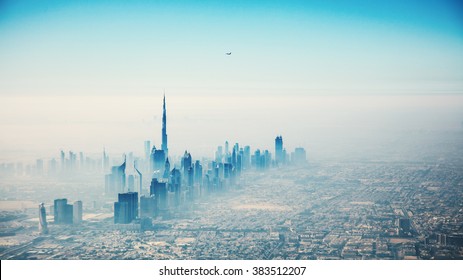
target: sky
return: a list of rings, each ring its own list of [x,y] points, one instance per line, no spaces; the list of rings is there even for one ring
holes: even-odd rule
[[[457,1],[431,1],[173,1],[109,1],[2,1],[0,8],[0,69],[2,94],[129,94],[152,93],[166,88],[184,93],[240,91],[278,94],[282,91],[298,93],[437,93],[461,93],[463,82],[463,5]],[[225,56],[224,52],[232,52],[232,56]]]
[[[322,133],[314,127],[339,129],[358,126],[397,129],[461,129],[463,102],[463,4],[459,1],[391,1],[0,1],[0,100],[2,104],[0,127],[3,135],[0,140],[0,161],[22,151],[40,151],[33,156],[41,156],[61,148],[97,152],[105,145],[116,152],[142,149],[142,142],[147,139],[160,143],[160,120],[163,92],[167,95],[170,140],[178,153],[187,148],[205,154],[227,138],[270,146],[276,134],[285,133],[284,138],[294,146],[303,145],[310,150],[310,135]],[[360,122],[358,118],[373,119],[382,117],[378,123]],[[306,129],[301,132],[297,123],[307,123]],[[415,112],[404,121],[396,117]],[[430,112],[435,112],[437,120],[428,120]]]

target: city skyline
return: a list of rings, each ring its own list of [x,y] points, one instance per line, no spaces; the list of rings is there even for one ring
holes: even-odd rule
[[[21,220],[21,227],[8,221],[31,215],[22,205],[22,212],[3,212],[6,218],[2,225],[3,242],[18,242],[22,245],[3,245],[2,258],[9,259],[292,259],[356,259],[461,259],[462,242],[460,200],[461,159],[458,155],[461,151],[461,133],[454,132],[437,141],[431,150],[424,149],[423,159],[415,158],[391,161],[335,161],[307,160],[306,149],[298,147],[289,155],[282,134],[274,137],[274,152],[249,147],[242,143],[231,144],[227,141],[218,147],[214,158],[195,160],[186,149],[183,157],[174,161],[181,164],[172,167],[162,150],[153,148],[149,157],[135,159],[133,152],[125,155],[122,165],[110,166],[105,152],[98,167],[92,159],[89,165],[83,154],[69,152],[69,159],[62,150],[60,162],[53,173],[43,171],[43,162],[38,160],[35,172],[3,174],[8,186],[20,178],[19,187],[30,178],[35,184],[48,181],[45,194],[39,188],[26,194],[27,198],[49,197],[40,201],[54,200],[54,205],[48,205],[52,223],[48,227],[46,204],[41,202],[34,218]],[[78,187],[78,197],[73,197],[74,203],[69,205],[67,197],[72,194],[67,188],[51,192],[49,182]],[[166,100],[163,96],[161,138],[166,139],[167,129]],[[96,183],[97,188],[86,193],[75,179]],[[135,168],[135,160],[148,178],[143,183],[141,171]],[[9,198],[16,190],[8,187],[3,189]],[[127,172],[126,166],[133,163],[134,169]],[[104,194],[100,179],[104,174]],[[150,144],[145,141],[145,150],[150,150]],[[137,179],[141,188],[137,193]],[[441,145],[441,141],[447,141],[448,145]],[[121,247],[120,241],[128,243]],[[250,251],[247,246],[257,248]]]
[[[103,0],[89,1],[6,1],[0,1],[0,190],[0,258],[7,259],[298,260],[463,259],[463,4],[456,0],[404,1],[322,0],[194,1]]]
[[[354,152],[362,149],[365,145],[374,147],[375,143],[406,137],[420,141],[419,131],[461,131],[463,118],[463,96],[457,95],[435,96],[348,96],[344,97],[328,96],[270,96],[264,99],[251,96],[238,96],[228,99],[213,95],[192,97],[165,92],[171,105],[169,141],[172,145],[172,153],[180,157],[186,147],[198,156],[210,156],[216,146],[225,141],[244,142],[271,150],[273,144],[270,139],[281,133],[294,140],[287,145],[292,149],[299,145],[308,148],[319,158],[356,156],[345,149],[340,149],[338,154],[332,152],[333,147],[348,147]],[[100,154],[104,149],[111,154],[122,154],[131,151],[143,156],[143,141],[149,140],[159,148],[162,144],[162,135],[158,134],[162,127],[162,115],[161,106],[156,106],[162,98],[162,91],[155,96],[131,98],[123,97],[52,97],[48,96],[4,98],[6,107],[0,113],[4,134],[1,140],[0,157],[5,161],[18,161],[34,162],[38,158],[46,159],[56,156],[60,150],[83,151],[94,156]],[[102,105],[108,104],[116,109],[101,115]],[[23,102],[33,104],[42,104],[47,106],[35,106],[24,112]],[[224,102],[229,106],[203,106]],[[269,120],[276,125],[268,127]],[[68,108],[69,103],[75,104],[72,108]],[[290,112],[281,108],[291,108]]]
[[[457,1],[429,1],[424,5],[417,1],[390,1],[386,3],[363,1],[339,1],[329,4],[322,1],[247,1],[135,1],[130,4],[119,1],[49,1],[33,2],[1,1],[0,12],[0,100],[4,107],[0,114],[0,128],[4,134],[0,141],[0,160],[7,161],[18,159],[34,162],[36,158],[47,158],[61,149],[98,154],[105,148],[111,153],[121,154],[130,150],[140,152],[140,139],[149,140],[160,146],[162,141],[147,131],[158,130],[161,113],[154,109],[161,95],[166,92],[172,105],[169,140],[178,156],[187,147],[195,154],[206,156],[213,152],[213,147],[225,140],[249,143],[252,147],[266,143],[269,150],[273,143],[265,141],[280,133],[294,140],[294,146],[311,147],[318,158],[330,154],[332,146],[349,145],[344,150],[357,150],[363,147],[356,136],[367,131],[372,142],[407,131],[460,130],[463,119],[463,27],[460,15],[463,6]],[[339,142],[337,134],[342,134],[345,139]]]

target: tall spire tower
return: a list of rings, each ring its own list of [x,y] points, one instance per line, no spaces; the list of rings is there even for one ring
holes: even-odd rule
[[[163,104],[163,109],[162,128],[162,146],[161,148],[164,152],[167,158],[168,152],[167,142],[166,123],[166,108],[165,95],[164,93]]]

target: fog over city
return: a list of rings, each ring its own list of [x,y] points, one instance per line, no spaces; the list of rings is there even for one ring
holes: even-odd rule
[[[328,4],[323,1],[167,1],[135,1],[129,4],[124,1],[44,1],[40,3],[9,1],[0,2],[0,259],[280,259],[284,260],[451,259],[463,259],[463,29],[460,4],[453,1],[430,1],[424,4],[413,1],[364,2],[352,0]]]
[[[351,95],[347,96],[339,95],[326,96],[283,93],[276,95],[242,94],[238,92],[234,95],[218,94],[198,95],[178,94],[167,89],[167,96],[169,103],[171,152],[180,156],[186,148],[199,157],[209,157],[224,140],[247,143],[253,147],[272,148],[272,138],[279,133],[291,140],[289,147],[303,146],[310,150],[310,154],[319,159],[338,157],[362,157],[374,159],[382,152],[390,153],[394,149],[399,150],[390,157],[419,151],[403,149],[408,142],[428,144],[430,134],[443,137],[446,133],[463,131],[463,97],[458,95]],[[85,152],[93,155],[100,154],[104,148],[115,155],[130,152],[143,153],[143,140],[149,140],[158,145],[161,141],[159,133],[162,113],[159,109],[159,102],[164,91],[158,89],[147,95],[113,96],[12,96],[2,97],[4,108],[0,113],[2,132],[1,147],[3,160],[14,160],[19,158],[32,162],[39,158],[47,159],[56,156],[60,149]]]

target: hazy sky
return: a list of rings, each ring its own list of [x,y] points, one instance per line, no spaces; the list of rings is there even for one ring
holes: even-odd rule
[[[392,1],[373,1],[0,1],[0,100],[2,104],[0,126],[2,132],[0,158],[9,158],[7,151],[68,149],[98,151],[104,145],[119,152],[129,149],[141,150],[143,141],[149,138],[159,145],[160,131],[161,99],[164,88],[168,97],[169,138],[172,150],[180,151],[188,147],[201,152],[216,149],[203,147],[221,140],[256,142],[271,138],[266,145],[270,148],[276,133],[284,133],[284,139],[296,145],[310,145],[311,127],[344,123],[343,127],[354,127],[360,124],[359,119],[374,120],[381,116],[382,122],[370,123],[370,127],[405,129],[461,129],[463,102],[463,6],[460,1]],[[300,131],[300,123],[307,123],[306,130]],[[439,112],[432,120],[427,112]],[[397,121],[404,114],[412,115]]]
[[[333,92],[347,94],[362,92],[375,93],[434,93],[461,92],[463,81],[463,7],[460,1],[298,1],[61,1],[2,1],[0,8],[0,91],[4,94],[52,94],[87,93],[122,94],[155,93],[164,88],[170,91],[190,93],[244,90],[266,93],[314,92],[318,93]],[[224,56],[230,50],[233,56]]]

